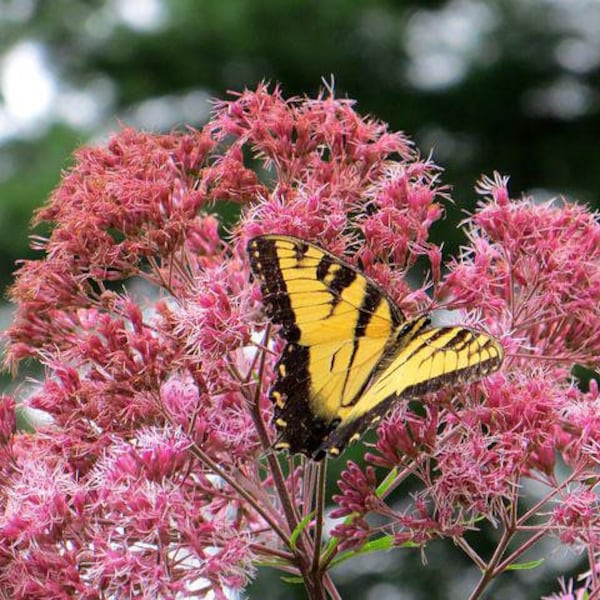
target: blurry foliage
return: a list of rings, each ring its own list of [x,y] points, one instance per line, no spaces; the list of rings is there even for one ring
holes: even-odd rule
[[[27,229],[34,211],[43,201],[47,195],[58,183],[62,170],[68,167],[71,153],[80,140],[75,132],[62,126],[54,126],[43,136],[33,142],[29,140],[14,140],[0,147],[0,161],[7,160],[18,166],[13,176],[0,183],[0,266],[0,286],[6,286],[14,269],[15,261],[27,255]]]
[[[374,115],[414,138],[424,155],[433,150],[433,158],[444,167],[443,181],[451,186],[456,205],[448,221],[437,226],[437,233],[451,251],[461,242],[453,228],[474,200],[473,187],[481,174],[497,170],[511,176],[513,194],[540,189],[597,204],[600,185],[600,114],[597,103],[600,56],[587,57],[588,66],[566,68],[559,57],[596,52],[585,34],[600,27],[600,5],[578,1],[584,9],[579,22],[564,16],[570,2],[503,0],[484,2],[464,0],[439,1],[273,0],[162,0],[164,23],[152,29],[134,28],[117,16],[118,0],[29,0],[30,13],[15,11],[21,0],[0,0],[0,55],[29,38],[42,45],[59,88],[105,90],[97,96],[99,120],[81,131],[64,124],[51,123],[20,139],[5,140],[0,147],[2,174],[0,181],[0,284],[6,286],[17,259],[29,256],[27,226],[34,208],[42,203],[58,181],[74,148],[90,139],[94,143],[118,127],[118,120],[147,129],[156,129],[154,123],[145,121],[135,109],[152,98],[166,98],[164,109],[172,108],[168,127],[180,127],[186,122],[201,127],[201,120],[177,113],[173,100],[199,90],[211,97],[224,97],[227,91],[253,87],[263,79],[282,83],[285,95],[314,94],[333,76],[337,95],[357,99],[359,112]],[[458,552],[440,558],[434,544],[427,557],[445,572],[422,571],[418,551],[396,552],[378,575],[365,563],[365,576],[360,578],[360,561],[351,563],[357,569],[344,588],[345,597],[382,584],[380,598],[390,597],[386,582],[409,597],[447,598],[446,578],[454,574],[462,560]],[[454,50],[465,72],[449,85],[426,87],[411,83],[411,69],[423,70]],[[499,589],[517,599],[536,595],[523,584],[536,578],[517,573],[520,595],[501,578]],[[270,574],[263,570],[249,596],[264,595]],[[464,42],[474,27],[476,35],[471,49]],[[426,52],[437,47],[428,64]],[[420,579],[402,585],[411,575]],[[440,581],[439,591],[433,590],[432,582]],[[206,115],[206,105],[196,112]]]

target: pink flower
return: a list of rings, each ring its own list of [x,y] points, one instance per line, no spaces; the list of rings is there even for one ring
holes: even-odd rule
[[[253,323],[248,318],[252,308],[247,290],[247,274],[239,269],[237,265],[230,265],[208,268],[199,274],[195,282],[196,288],[191,296],[185,300],[184,304],[173,312],[174,332],[179,338],[186,341],[190,351],[203,355],[212,356],[216,359],[249,343]]]
[[[375,445],[376,453],[367,453],[366,458],[371,462],[379,466],[392,467],[413,460],[434,449],[438,425],[438,413],[434,404],[427,406],[424,415],[419,415],[411,410],[409,403],[401,403],[381,425],[378,429],[377,441]]]
[[[339,508],[332,512],[331,517],[335,518],[349,515],[353,513],[359,513],[363,514],[375,509],[379,502],[374,492],[376,481],[375,470],[369,465],[364,472],[353,462],[348,462],[347,466],[347,470],[342,473],[342,478],[338,484],[342,494],[332,498]]]
[[[600,358],[600,338],[596,334],[600,325],[600,315],[597,308],[600,304],[600,225],[596,216],[582,206],[553,202],[538,205],[529,199],[511,202],[506,191],[506,180],[497,176],[494,180],[484,178],[479,188],[482,193],[493,195],[471,218],[469,235],[472,245],[461,261],[454,263],[451,273],[442,286],[441,293],[450,296],[452,304],[481,310],[485,314],[503,318],[511,334],[532,354],[551,357],[570,366],[574,361],[586,364],[596,364]]]

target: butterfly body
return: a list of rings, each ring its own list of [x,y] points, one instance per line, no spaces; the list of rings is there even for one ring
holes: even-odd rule
[[[249,240],[248,252],[252,269],[260,280],[263,297],[269,316],[279,326],[286,345],[275,367],[276,379],[269,394],[274,406],[274,423],[280,434],[274,448],[304,454],[318,460],[326,454],[338,455],[349,441],[357,439],[364,430],[382,418],[399,398],[413,398],[438,389],[447,384],[474,380],[494,371],[501,365],[503,348],[490,336],[462,327],[430,328],[428,316],[406,321],[401,310],[383,290],[355,267],[314,244],[287,235],[264,235]]]

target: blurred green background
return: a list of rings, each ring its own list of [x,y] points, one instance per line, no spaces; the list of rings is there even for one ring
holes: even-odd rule
[[[600,75],[600,1],[592,0],[398,1],[386,0],[0,0],[0,287],[7,288],[17,259],[32,256],[28,248],[28,223],[32,212],[58,183],[62,169],[69,168],[71,150],[84,143],[102,143],[120,121],[146,130],[165,131],[189,123],[200,127],[210,113],[210,100],[266,79],[282,83],[285,95],[314,94],[333,76],[337,95],[357,99],[359,112],[373,114],[413,137],[422,151],[446,169],[442,180],[452,186],[456,207],[435,232],[451,252],[461,242],[452,229],[475,200],[473,186],[482,173],[510,174],[512,194],[533,193],[541,200],[558,194],[598,206],[600,147],[599,79]],[[427,552],[430,567],[422,568],[419,554],[401,550],[350,562],[334,573],[345,599],[465,598],[477,575],[448,543],[432,545]],[[531,599],[558,588],[553,576],[574,566],[574,556],[538,546],[530,558],[548,557],[544,567],[503,577],[487,598]],[[250,597],[290,598],[290,586],[275,583],[264,570],[249,591]],[[0,312],[3,326],[11,317],[6,305]]]

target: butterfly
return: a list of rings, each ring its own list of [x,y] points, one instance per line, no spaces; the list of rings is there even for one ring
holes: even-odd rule
[[[397,304],[374,282],[356,267],[314,244],[292,236],[274,234],[255,237],[249,241],[247,250],[252,271],[259,280],[267,314],[274,323],[280,326],[279,333],[286,343],[275,367],[276,378],[268,394],[274,405],[274,423],[278,433],[275,449],[304,454],[316,460],[340,454],[348,443],[359,439],[365,430],[379,421],[401,399],[410,400],[448,385],[474,381],[496,371],[501,365],[504,352],[499,342],[489,335],[460,326],[431,327],[429,315],[406,320]]]

